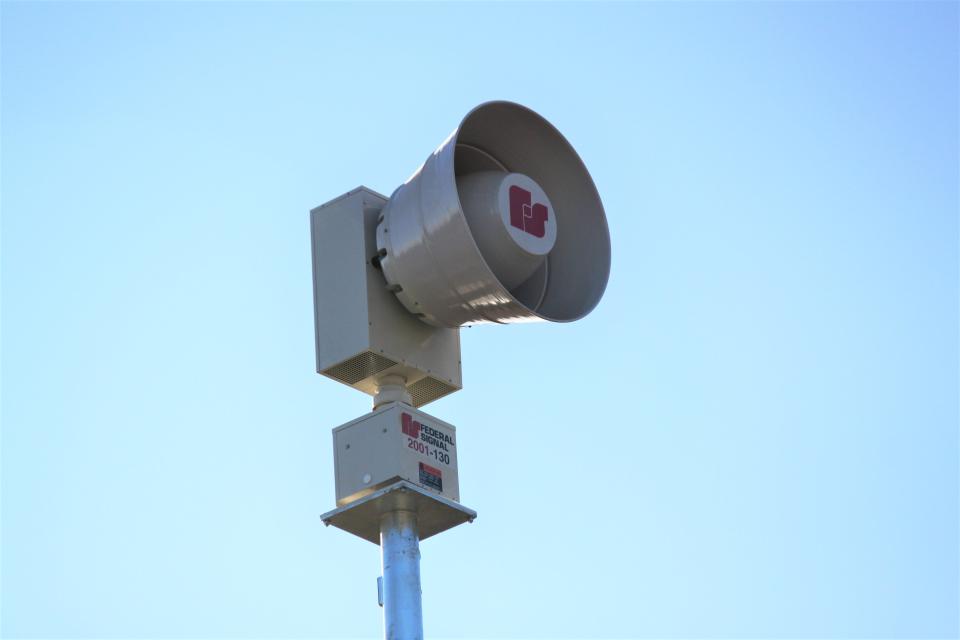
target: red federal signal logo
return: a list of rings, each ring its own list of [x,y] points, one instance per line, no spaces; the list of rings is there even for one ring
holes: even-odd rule
[[[549,211],[547,205],[540,203],[532,203],[532,196],[531,192],[518,186],[511,186],[509,190],[510,221],[511,225],[526,232],[538,238],[543,238],[547,232],[545,224],[548,218]]]
[[[401,425],[402,433],[415,439],[419,438],[419,434],[421,426],[420,422],[413,420],[411,415],[407,413],[401,413]]]

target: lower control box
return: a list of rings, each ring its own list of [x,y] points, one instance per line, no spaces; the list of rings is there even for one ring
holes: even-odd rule
[[[337,506],[343,507],[398,481],[406,481],[428,492],[437,494],[449,500],[459,502],[456,435],[455,427],[405,404],[392,403],[333,430]]]

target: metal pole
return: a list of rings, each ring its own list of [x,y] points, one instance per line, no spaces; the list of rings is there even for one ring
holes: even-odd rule
[[[385,636],[386,640],[423,640],[422,601],[420,575],[420,555],[416,512],[402,509],[382,513],[380,523],[380,537],[382,557],[383,601]]]

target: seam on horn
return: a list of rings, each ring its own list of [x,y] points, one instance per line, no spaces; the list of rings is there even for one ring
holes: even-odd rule
[[[442,269],[437,269],[449,291],[453,292],[460,301],[462,306],[483,318],[488,322],[503,324],[499,321],[490,317],[481,309],[476,307],[463,298],[460,292],[451,282]],[[422,229],[426,229],[423,213],[425,209],[423,199],[422,176],[417,185],[418,215],[420,224]],[[450,164],[451,174],[450,178],[453,182],[453,188],[456,196],[458,211],[463,214],[462,207],[456,185],[454,159],[451,157]],[[423,234],[423,245],[429,254],[434,265],[438,265],[435,254],[432,248],[432,241],[429,234]],[[456,144],[455,140],[459,133],[458,129],[452,137],[455,141],[448,152],[455,155]],[[482,257],[467,224],[467,229],[471,241],[483,261]],[[424,162],[422,170],[426,169],[428,163]],[[439,162],[435,158],[434,163]],[[462,326],[462,322],[456,326]]]

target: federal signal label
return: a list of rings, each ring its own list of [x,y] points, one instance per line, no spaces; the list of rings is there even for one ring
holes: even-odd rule
[[[450,465],[456,444],[454,438],[447,432],[422,423],[414,419],[411,414],[404,412],[401,416],[401,431],[406,440],[407,447],[430,461],[430,464],[420,463],[420,480],[422,485],[441,490],[442,483],[440,471],[432,464]]]

